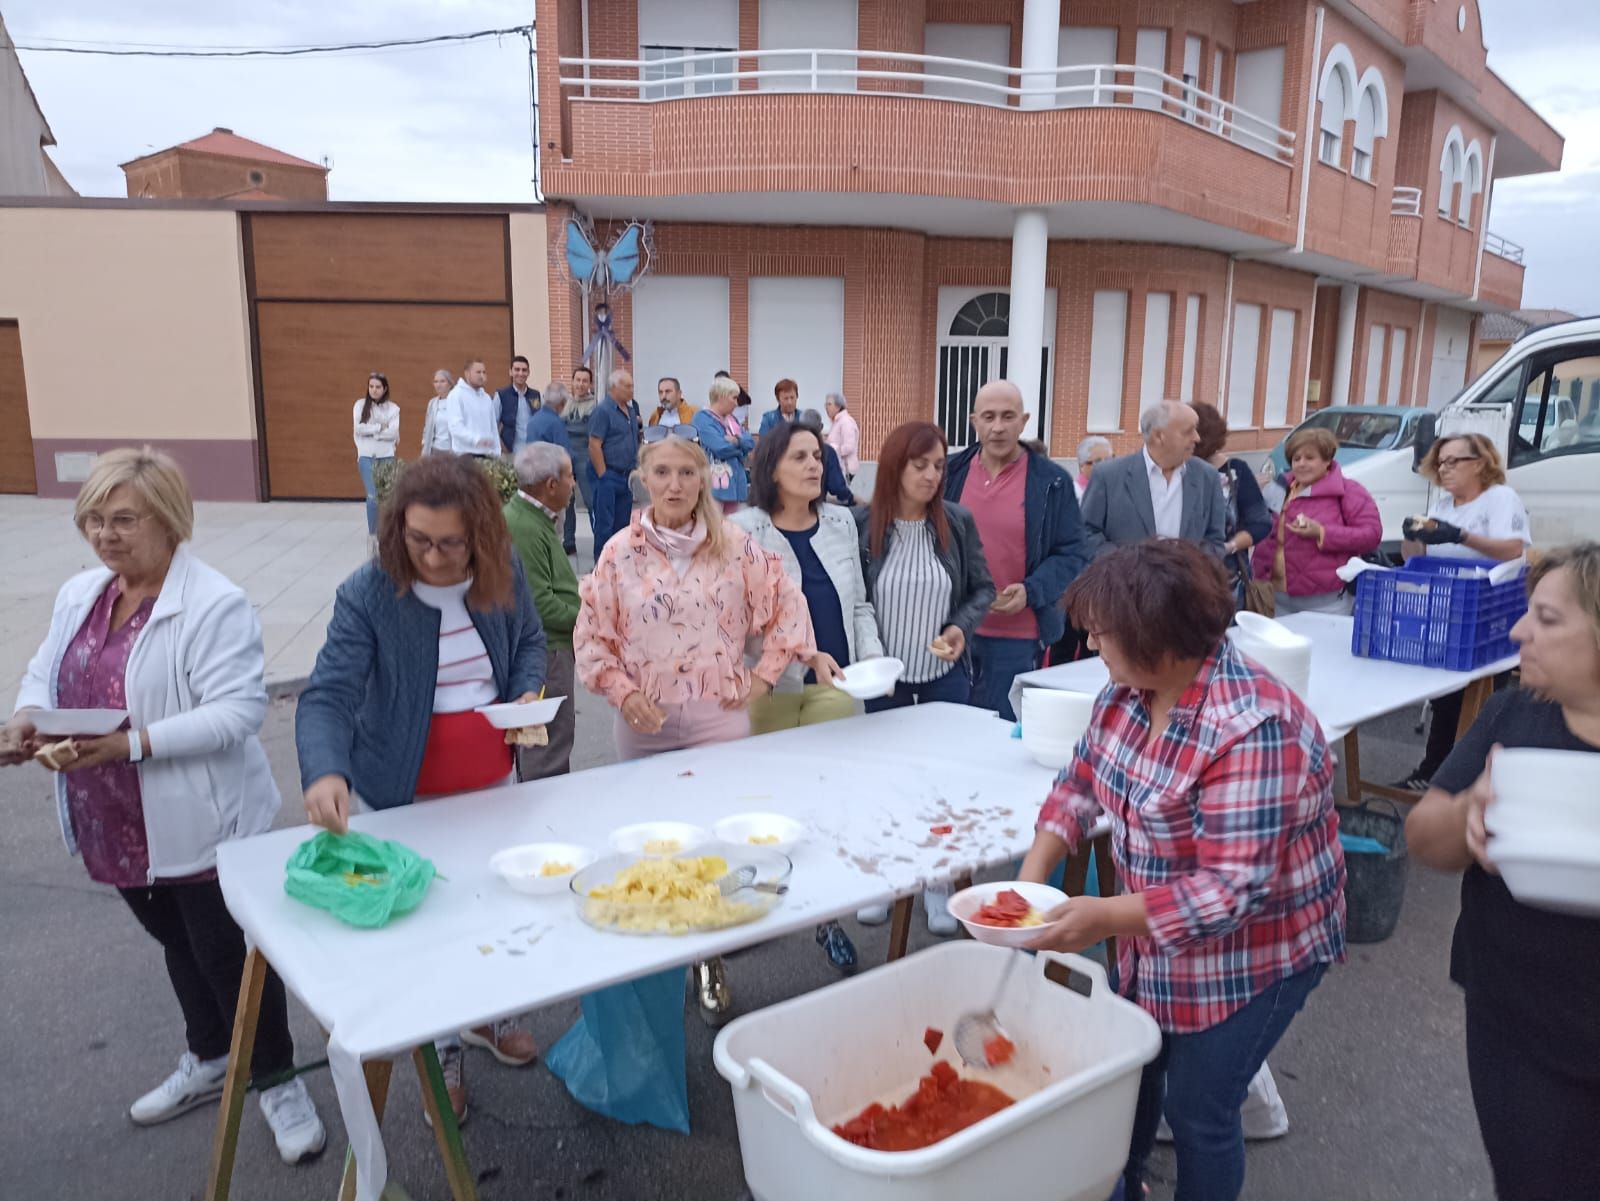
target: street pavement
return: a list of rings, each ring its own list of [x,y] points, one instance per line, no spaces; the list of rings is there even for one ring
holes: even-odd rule
[[[148,1130],[127,1121],[127,1104],[170,1072],[182,1048],[182,1026],[158,950],[112,890],[93,884],[64,852],[44,771],[30,766],[0,772],[0,1058],[12,1082],[0,1107],[0,1197],[170,1201],[201,1197],[216,1110],[210,1106]],[[1457,907],[1457,881],[1412,866],[1401,927],[1387,943],[1352,948],[1349,963],[1330,973],[1270,1059],[1292,1123],[1288,1137],[1249,1149],[1246,1201],[1487,1201],[1493,1194],[1466,1087],[1461,997],[1447,977],[1448,946]],[[542,1065],[508,1070],[475,1049],[467,1054],[472,1109],[464,1137],[483,1201],[735,1201],[745,1194],[729,1090],[710,1066],[712,1033],[697,1018],[686,1009],[692,1137],[609,1122],[577,1106]],[[365,554],[359,505],[202,505],[195,549],[247,588],[261,613],[281,682],[310,670],[335,585]],[[9,569],[0,575],[0,644],[7,695],[42,634],[56,586],[92,558],[71,528],[69,503],[0,498]],[[331,1082],[325,1070],[306,1077],[329,1130],[329,1149],[318,1161],[292,1168],[281,1165],[253,1101],[246,1110],[233,1196],[248,1201],[321,1201],[335,1194],[344,1144]],[[837,979],[808,934],[780,939],[729,960],[737,1009],[749,1012]],[[414,1201],[450,1196],[421,1109],[414,1073],[402,1062],[384,1125],[394,1179]],[[279,825],[303,823],[293,744],[294,699],[275,698],[261,735],[285,800]],[[1363,739],[1364,769],[1377,779],[1399,776],[1417,757],[1414,712],[1368,726]],[[611,761],[610,710],[594,696],[579,694],[576,769]],[[578,1010],[571,1002],[530,1016],[530,1026],[546,1048],[570,1025]],[[302,1009],[290,1005],[300,1063],[319,1060],[318,1031]],[[847,921],[866,966],[884,961],[887,934]],[[1151,1196],[1170,1201],[1173,1163],[1163,1150]],[[918,915],[912,949],[932,942]]]

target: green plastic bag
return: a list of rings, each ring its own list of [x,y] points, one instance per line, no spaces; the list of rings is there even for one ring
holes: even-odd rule
[[[417,907],[436,874],[434,864],[398,842],[381,840],[362,833],[335,834],[324,830],[300,845],[287,861],[286,894],[306,904],[326,910],[349,925],[374,929]]]

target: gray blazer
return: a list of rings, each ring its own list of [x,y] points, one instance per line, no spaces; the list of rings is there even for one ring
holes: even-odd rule
[[[1142,450],[1099,464],[1092,473],[1081,504],[1087,550],[1092,558],[1112,546],[1128,545],[1156,535],[1155,517]],[[1189,460],[1184,469],[1180,538],[1204,545],[1221,556],[1226,535],[1226,505],[1219,472],[1203,461]]]

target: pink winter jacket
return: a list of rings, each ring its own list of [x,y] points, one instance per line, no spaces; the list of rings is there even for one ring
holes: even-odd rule
[[[1332,593],[1344,587],[1335,570],[1353,556],[1362,556],[1376,549],[1382,539],[1382,522],[1374,500],[1363,486],[1344,477],[1337,463],[1333,463],[1324,477],[1285,505],[1283,511],[1275,518],[1270,535],[1253,550],[1252,565],[1256,579],[1271,580],[1278,537],[1285,538],[1285,593],[1294,597]],[[1301,536],[1285,529],[1300,513],[1322,525],[1325,533],[1319,546],[1318,540]],[[1292,471],[1286,479],[1293,488]]]
[[[817,651],[806,601],[799,586],[787,577],[780,560],[762,549],[737,526],[723,522],[724,553],[720,558],[702,550],[681,580],[665,555],[645,534],[637,511],[628,530],[607,542],[593,572],[579,583],[581,606],[573,634],[577,674],[585,685],[619,708],[630,694],[641,689],[652,702],[675,705],[694,700],[742,700],[748,695],[752,674],[743,661],[746,639],[753,635],[762,638],[763,653],[753,672],[774,684],[793,660],[813,658]]]

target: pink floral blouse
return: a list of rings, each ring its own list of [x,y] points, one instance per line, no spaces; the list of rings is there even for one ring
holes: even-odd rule
[[[100,883],[127,889],[148,885],[148,846],[137,766],[124,760],[65,773],[67,807],[73,831],[90,878]],[[57,705],[61,708],[126,708],[125,679],[128,659],[139,632],[150,618],[155,598],[146,598],[121,628],[110,630],[111,615],[121,593],[114,578],[94,605],[84,623],[69,644],[60,665],[57,684]]]
[[[628,530],[607,542],[593,572],[580,582],[581,609],[573,633],[577,673],[585,685],[619,708],[630,693],[641,690],[653,703],[676,704],[702,699],[741,700],[748,695],[752,676],[743,659],[746,639],[759,634],[764,649],[753,673],[774,684],[789,664],[817,654],[807,606],[799,586],[787,577],[780,559],[764,551],[738,527],[723,522],[723,555],[697,554],[681,579],[662,550],[646,537],[636,512]]]

